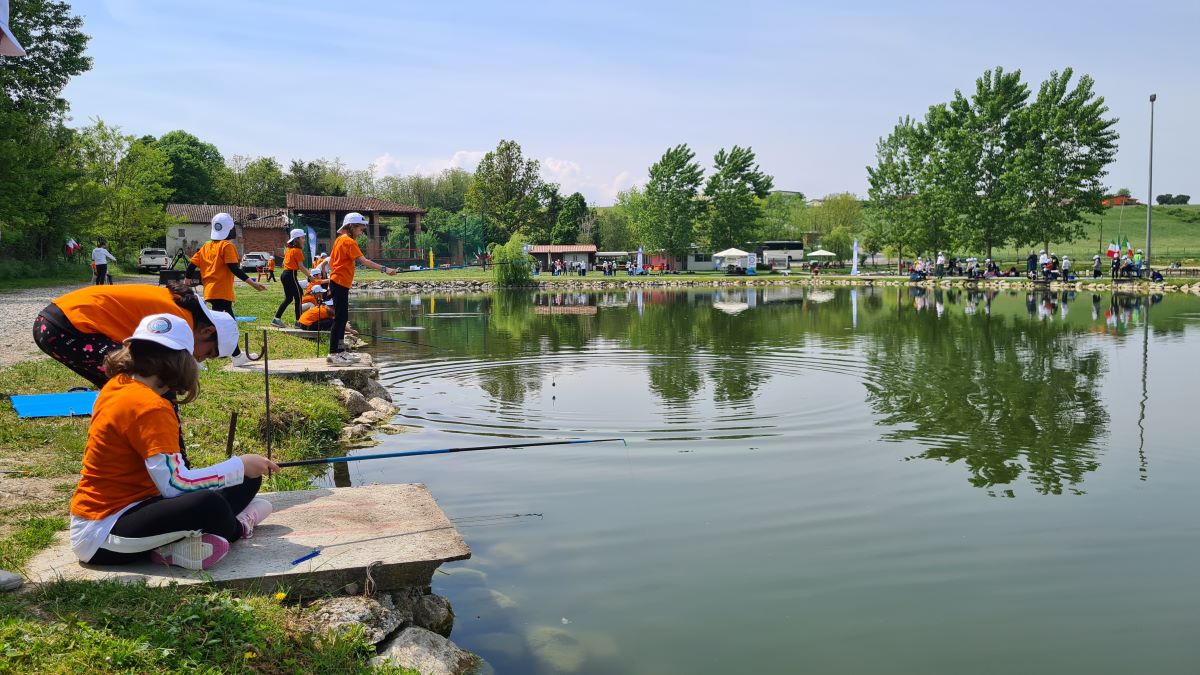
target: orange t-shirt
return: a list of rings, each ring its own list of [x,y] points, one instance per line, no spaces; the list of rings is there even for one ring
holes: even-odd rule
[[[79,483],[71,500],[70,512],[74,515],[91,520],[98,520],[118,511],[128,505],[160,494],[145,465],[145,460],[159,454],[179,453],[179,422],[171,403],[144,384],[126,375],[118,375],[110,380],[102,389],[94,405]]]
[[[329,307],[321,303],[303,312],[298,321],[299,324],[311,326],[322,320],[333,318],[333,314]]]
[[[348,235],[341,235],[336,240],[329,256],[330,264],[330,280],[340,286],[348,288],[352,287],[355,271],[355,262],[358,258],[364,256],[356,241]]]
[[[141,284],[106,286],[89,286],[66,294],[53,301],[75,328],[83,333],[104,335],[115,342],[121,342],[132,335],[141,319],[151,314],[164,313],[175,315],[183,319],[194,329],[194,322],[190,312],[178,306],[166,288]]]
[[[303,253],[299,247],[288,247],[285,252],[283,265],[285,270],[297,271],[302,263]]]
[[[273,255],[272,257],[268,259],[267,264],[267,270],[272,272],[275,268],[275,260]]]
[[[234,277],[227,264],[240,262],[236,247],[227,240],[206,242],[191,258],[191,262],[200,270],[206,300],[226,300],[231,302],[235,299],[233,287]]]

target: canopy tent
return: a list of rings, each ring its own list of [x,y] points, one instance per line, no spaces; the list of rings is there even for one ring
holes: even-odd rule
[[[713,254],[713,258],[718,257],[724,258],[731,257],[748,257],[750,253],[734,248],[730,248],[718,253]]]
[[[808,257],[836,257],[836,254],[832,252],[823,249],[819,249],[819,250],[808,253]]]

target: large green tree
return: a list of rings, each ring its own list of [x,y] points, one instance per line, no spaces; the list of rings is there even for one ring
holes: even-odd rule
[[[284,206],[287,181],[280,164],[273,157],[262,157],[252,158],[239,155],[235,155],[227,161],[225,168],[218,174],[217,191],[221,202],[233,205],[279,207]]]
[[[808,217],[806,201],[803,194],[773,192],[760,202],[761,214],[757,228],[758,235],[762,241],[801,241]]]
[[[91,229],[93,236],[106,238],[116,255],[127,258],[140,247],[160,242],[164,235],[164,227],[175,220],[165,212],[163,206],[170,194],[171,164],[166,155],[152,145],[120,132],[119,128],[96,121],[81,131],[80,140],[86,181],[83,188],[94,193],[98,206]]]
[[[871,209],[864,221],[863,234],[864,245],[870,251],[884,251],[896,258],[899,268],[906,253],[947,248],[949,233],[941,223],[942,213],[930,206],[935,191],[927,181],[930,138],[925,127],[906,116],[898,122],[891,134],[877,142],[875,166],[867,168]]]
[[[759,170],[753,149],[734,146],[728,151],[721,149],[714,158],[714,173],[709,176],[704,193],[708,200],[706,217],[703,221],[705,237],[712,248],[716,250],[753,243],[758,239],[755,227],[762,215],[758,199],[765,198],[773,185],[773,178]]]
[[[485,232],[488,242],[506,242],[514,233],[523,232],[534,226],[539,214],[539,198],[542,181],[539,174],[539,163],[535,160],[524,160],[520,144],[511,140],[501,140],[496,149],[487,153],[481,161],[477,168],[466,196],[466,207],[472,211],[483,214],[485,221]]]
[[[628,251],[635,247],[634,226],[635,212],[639,212],[644,204],[644,198],[640,189],[635,187],[618,193],[615,204],[611,207],[597,210],[598,248],[603,251]]]
[[[551,243],[558,244],[575,244],[579,236],[581,221],[589,215],[588,207],[584,196],[578,192],[574,192],[563,203],[551,233]]]
[[[169,185],[172,191],[170,198],[173,202],[196,204],[215,203],[217,196],[215,181],[224,164],[224,159],[215,145],[204,142],[195,136],[183,130],[176,130],[167,133],[153,142],[154,146],[166,156],[171,164],[172,176]]]
[[[298,194],[340,196],[346,196],[346,166],[339,160],[327,160],[322,158],[317,160],[291,160],[285,178],[285,186],[286,192]]]
[[[1042,83],[1036,98],[1021,114],[1024,143],[1016,152],[1014,164],[1027,210],[1014,237],[1018,243],[1039,244],[1048,248],[1050,241],[1069,241],[1084,235],[1084,213],[1101,213],[1106,188],[1102,182],[1107,166],[1115,156],[1118,135],[1114,129],[1117,119],[1104,117],[1108,111],[1103,98],[1094,94],[1092,78],[1084,74],[1071,88],[1073,71],[1068,67],[1061,73],[1054,72]]]
[[[694,242],[696,222],[702,212],[703,205],[698,199],[698,191],[703,178],[702,168],[694,160],[696,154],[685,144],[680,144],[667,150],[649,170],[649,180],[641,196],[644,200],[631,221],[641,244],[650,250],[662,250],[672,257],[681,257],[687,254],[689,246]]]
[[[11,108],[45,119],[51,123],[61,122],[67,113],[68,103],[58,95],[72,77],[90,70],[93,60],[83,54],[90,37],[81,32],[82,17],[72,15],[69,3],[53,0],[13,0],[10,6],[10,26],[18,40],[27,49],[24,57],[0,57],[0,108]]]

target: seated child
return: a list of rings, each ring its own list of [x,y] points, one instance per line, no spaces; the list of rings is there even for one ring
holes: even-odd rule
[[[111,565],[150,561],[197,570],[211,568],[229,551],[231,541],[252,536],[254,527],[271,513],[271,502],[255,497],[264,474],[279,467],[261,455],[247,453],[203,469],[191,469],[181,446],[180,422],[168,395],[180,395],[180,403],[188,403],[198,395],[197,361],[192,357],[194,334],[184,319],[172,314],[152,314],[143,318],[123,347],[106,355],[105,370],[111,376],[94,404],[80,479],[71,501],[70,547],[82,564]]]
[[[333,316],[332,300],[315,305],[304,311],[297,323],[298,327],[304,330],[317,331],[329,331],[332,327],[334,315]]]

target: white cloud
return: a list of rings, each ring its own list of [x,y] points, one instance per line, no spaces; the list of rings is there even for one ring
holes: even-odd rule
[[[560,184],[560,193],[567,195],[578,191],[586,197],[590,204],[611,205],[615,200],[617,193],[632,186],[634,183],[628,171],[621,171],[610,179],[598,178],[584,172],[578,163],[568,160],[548,157],[541,162],[543,180]]]
[[[458,150],[448,159],[437,159],[414,162],[393,156],[390,152],[386,152],[372,161],[372,167],[376,177],[392,175],[419,174],[436,174],[447,169],[455,168],[473,171],[487,151],[463,150]]]

